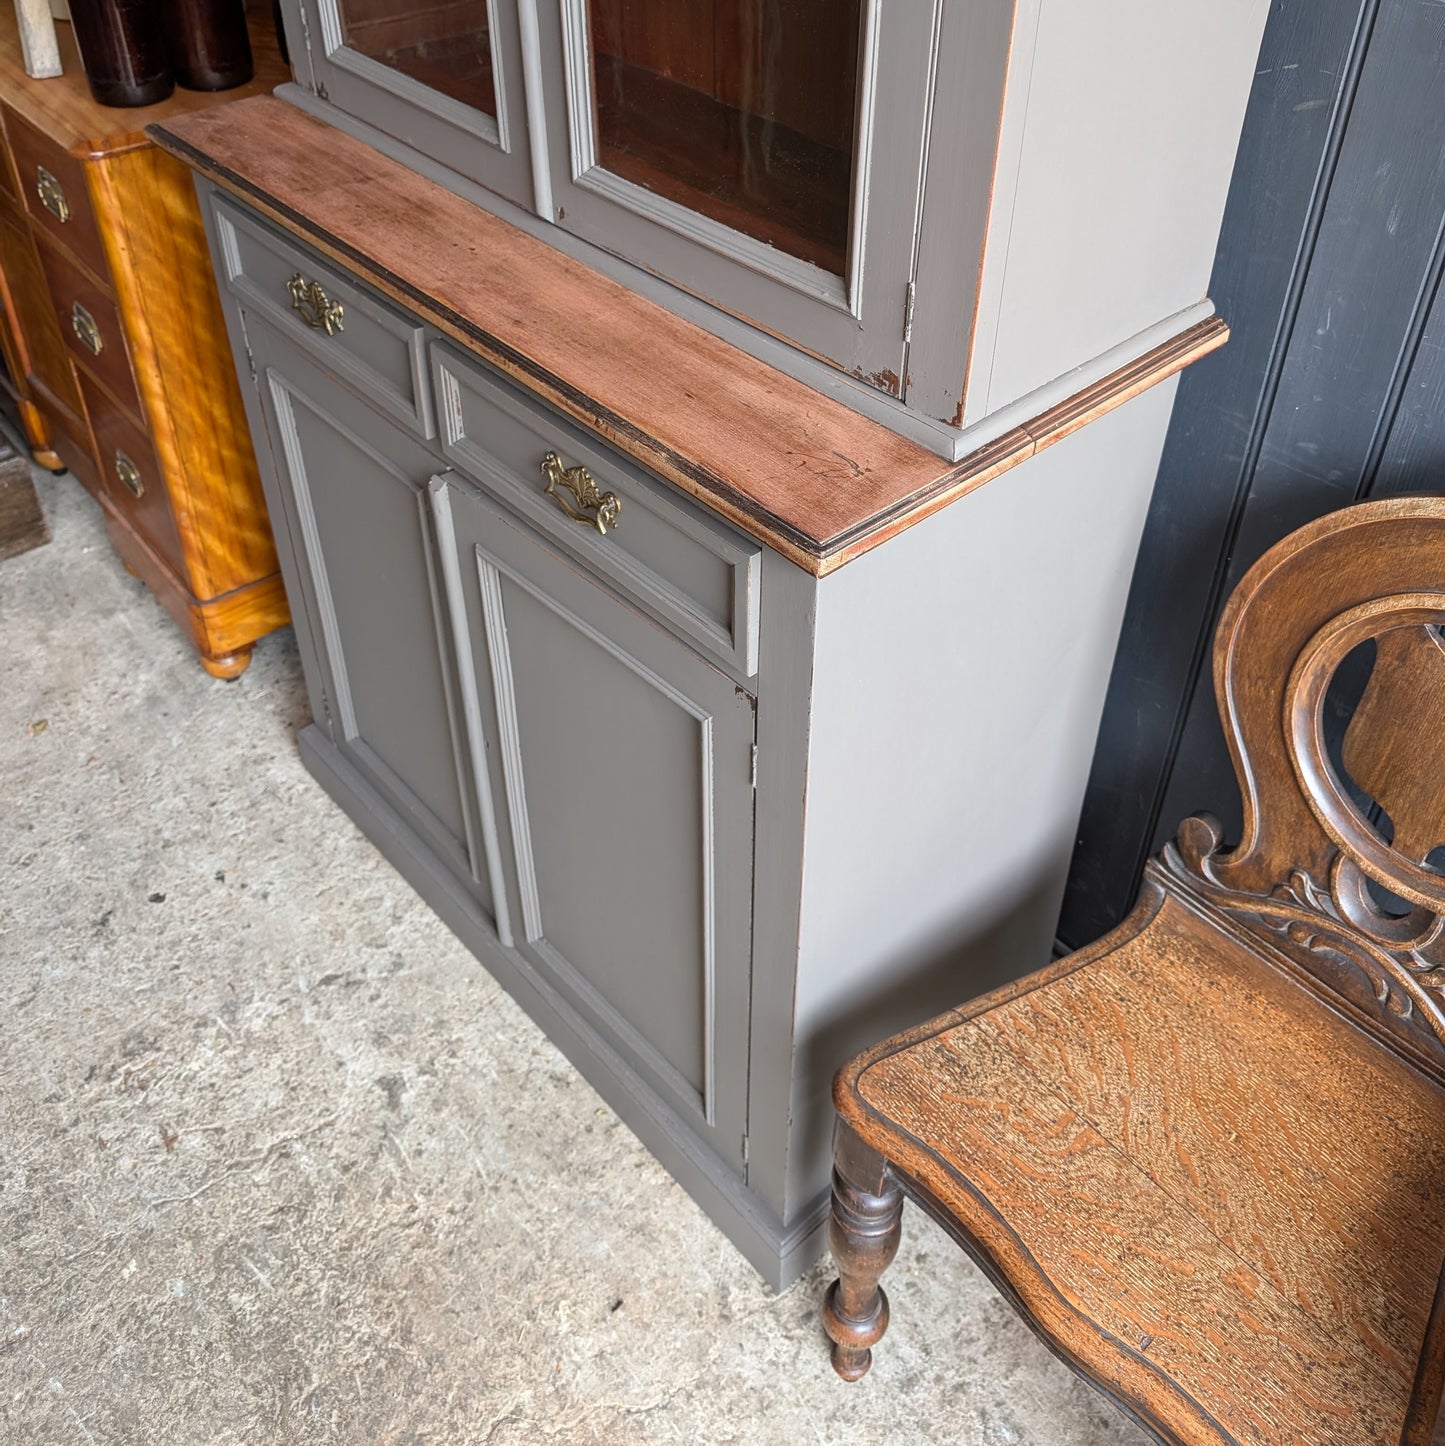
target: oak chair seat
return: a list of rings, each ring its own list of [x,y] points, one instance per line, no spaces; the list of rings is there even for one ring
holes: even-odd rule
[[[1195,818],[1146,870],[1137,907],[1114,933],[1033,976],[872,1048],[840,1070],[832,1242],[840,1273],[824,1311],[839,1374],[861,1377],[887,1324],[888,1304],[876,1282],[895,1252],[904,1195],[945,1225],[1056,1352],[1163,1442],[1423,1446],[1432,1439],[1445,1357],[1445,946],[1445,878],[1434,872],[1445,816],[1445,501],[1414,498],[1354,508],[1307,528],[1272,551],[1241,584],[1220,626],[1215,676],[1246,803],[1245,840],[1227,851],[1212,820]],[[1335,766],[1324,733],[1324,698],[1340,660],[1369,639],[1375,656]],[[1394,832],[1382,839],[1373,800]],[[1398,897],[1370,894],[1371,877]]]

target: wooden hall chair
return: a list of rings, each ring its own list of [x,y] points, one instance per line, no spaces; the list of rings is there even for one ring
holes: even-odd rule
[[[1244,802],[1243,841],[1228,851],[1212,818],[1192,818],[1146,870],[1137,907],[1114,933],[1032,976],[872,1048],[840,1070],[831,1241],[839,1271],[823,1311],[839,1375],[862,1377],[889,1317],[879,1278],[897,1248],[903,1197],[913,1199],[969,1252],[1052,1349],[1164,1443],[1382,1443],[1429,1446],[1445,1373],[1445,879],[1429,862],[1445,832],[1445,499],[1415,497],[1362,504],[1309,525],[1268,552],[1235,590],[1215,636],[1214,683]],[[1326,690],[1344,658],[1374,639],[1369,677],[1334,760],[1324,730]]]

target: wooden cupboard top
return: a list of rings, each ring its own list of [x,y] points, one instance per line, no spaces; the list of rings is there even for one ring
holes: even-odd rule
[[[212,109],[249,96],[263,96],[290,78],[289,68],[282,62],[268,13],[252,20],[251,39],[257,75],[248,85],[213,94],[177,89],[169,99],[147,107],[119,108],[100,106],[91,96],[77,50],[72,27],[68,22],[56,22],[56,32],[64,74],[58,77],[38,80],[25,75],[14,6],[0,3],[0,99],[34,125],[78,156],[102,155],[149,144],[144,127]]]
[[[312,247],[335,260],[742,529],[817,576],[825,575],[1222,344],[1229,331],[1219,318],[1210,318],[1039,417],[953,464],[774,369],[331,126],[270,96],[164,120],[149,129],[157,143]]]

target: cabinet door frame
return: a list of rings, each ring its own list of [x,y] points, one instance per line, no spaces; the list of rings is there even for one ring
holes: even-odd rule
[[[454,471],[441,471],[429,483],[455,642],[472,754],[490,772],[492,795],[499,800],[499,834],[509,877],[515,948],[622,1056],[655,1094],[713,1143],[713,1147],[743,1177],[747,1116],[747,1061],[751,997],[754,792],[749,767],[723,709],[744,711],[749,753],[757,731],[753,697],[673,633],[648,618],[515,517],[480,485]],[[514,683],[514,661],[501,590],[503,582],[520,590],[696,719],[700,733],[704,938],[702,1082],[697,1087],[548,939],[535,859]],[[455,513],[458,500],[479,510],[488,534],[485,541],[460,534]],[[730,786],[734,800],[746,795],[747,826],[720,820],[719,794]],[[649,658],[640,657],[619,634],[618,623],[644,641]],[[699,680],[722,706],[711,706],[692,695]],[[690,681],[668,674],[679,665]],[[729,734],[720,748],[719,727]]]
[[[597,162],[586,0],[539,0],[540,63],[552,205],[548,217],[575,234],[898,397],[903,390],[905,344],[921,201],[922,171],[931,89],[936,1],[885,9],[885,0],[862,0],[847,275],[840,277],[606,171]]]
[[[346,45],[339,0],[300,0],[311,86],[318,95],[399,140],[415,145],[419,134],[426,132],[420,147],[442,165],[531,210],[534,196],[527,86],[524,75],[521,6],[530,0],[486,0],[497,115],[488,115]]]
[[[457,682],[453,670],[453,649],[445,619],[442,581],[437,574],[425,480],[437,464],[430,451],[327,376],[264,321],[242,312],[243,328],[252,352],[257,393],[281,488],[287,529],[296,544],[296,575],[327,710],[320,721],[337,746],[359,765],[373,785],[456,877],[486,887],[491,897],[486,902],[505,943],[508,931],[507,901],[486,777],[472,778],[458,725]],[[454,770],[464,831],[460,840],[360,734],[350,687],[347,662],[294,411],[299,403],[331,426],[341,422],[337,409],[351,413],[345,432],[349,442],[412,496],[417,509]]]

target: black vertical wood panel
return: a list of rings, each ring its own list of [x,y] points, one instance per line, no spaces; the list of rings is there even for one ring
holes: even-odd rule
[[[1257,450],[1259,418],[1271,391],[1280,350],[1307,266],[1309,240],[1323,206],[1330,165],[1354,86],[1351,59],[1362,54],[1374,12],[1374,0],[1274,0],[1267,23],[1229,194],[1209,293],[1233,329],[1229,346],[1198,363],[1182,379],[1121,633],[1059,928],[1060,939],[1075,948],[1110,928],[1129,908],[1152,840],[1196,675],[1206,656],[1210,622],[1222,599],[1224,565]]]
[[[1215,710],[1208,655],[1214,623],[1231,586],[1269,545],[1302,523],[1373,490],[1445,489],[1445,426],[1440,413],[1445,322],[1438,305],[1445,174],[1445,5],[1435,0],[1278,0],[1271,10],[1210,291],[1235,330],[1232,345],[1185,375],[1165,451],[1111,683],[1059,933],[1073,947],[1115,924],[1132,901],[1143,861],[1187,813],[1208,807],[1237,828],[1237,797]]]
[[[1371,488],[1371,495],[1380,496],[1416,491],[1445,492],[1445,288],[1442,284],[1442,273],[1445,269],[1445,224],[1436,240],[1433,275],[1427,293],[1428,304],[1418,342],[1403,381],[1399,406],[1381,450],[1382,454]]]
[[[1392,0],[1383,5],[1372,35],[1281,373],[1226,572],[1228,589],[1277,540],[1314,518],[1371,494],[1380,437],[1388,433],[1401,397],[1396,377],[1410,369],[1445,205],[1445,4]],[[1206,669],[1192,688],[1187,723],[1149,846],[1162,842],[1186,814],[1208,806],[1237,828],[1236,789],[1217,718],[1212,682]]]

